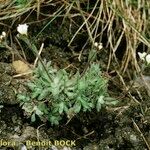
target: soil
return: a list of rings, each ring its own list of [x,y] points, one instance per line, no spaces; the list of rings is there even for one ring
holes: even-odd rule
[[[61,121],[59,126],[51,126],[49,122],[43,123],[39,119],[34,123],[30,122],[30,118],[26,118],[22,109],[21,108],[19,103],[16,98],[16,92],[23,86],[22,83],[25,82],[24,78],[14,78],[15,72],[12,67],[12,53],[7,49],[4,48],[0,50],[0,102],[0,106],[2,106],[0,114],[0,139],[18,141],[23,144],[28,140],[53,140],[51,141],[60,140],[75,140],[76,146],[70,147],[71,150],[144,150],[149,149],[150,141],[150,109],[149,97],[144,87],[140,89],[136,88],[131,88],[131,95],[129,95],[121,89],[119,81],[115,74],[108,74],[112,78],[109,82],[109,92],[111,96],[117,98],[120,102],[114,107],[107,107],[102,109],[99,113],[94,110],[89,113],[81,113],[80,116],[76,116],[67,123],[66,117]],[[29,37],[35,44],[39,48],[43,42],[44,44],[44,48],[41,55],[42,59],[46,59],[47,61],[51,61],[53,66],[57,68],[64,68],[68,67],[68,71],[75,71],[78,69],[82,72],[85,67],[86,67],[87,63],[88,52],[90,51],[90,43],[85,47],[80,61],[78,57],[84,42],[82,39],[88,39],[87,35],[84,32],[76,37],[71,47],[67,46],[76,29],[75,25],[69,30],[69,21],[66,20],[62,25],[62,18],[57,19],[45,28],[45,30],[40,33],[41,29],[49,23],[47,20],[40,23],[30,24],[30,19],[26,22],[29,22]],[[105,72],[108,58],[108,52],[104,50],[98,53],[98,60],[102,67],[102,71]],[[32,64],[36,58],[27,45],[23,45],[26,58],[28,63]],[[8,148],[2,145],[1,149],[19,149],[22,144],[15,146],[9,145]],[[69,150],[68,148],[56,146],[50,148],[54,150],[60,149]],[[14,52],[15,59],[19,59],[19,55]],[[30,147],[30,149],[43,149],[40,147]],[[17,36],[14,31],[13,36]],[[21,49],[19,52],[22,55]]]

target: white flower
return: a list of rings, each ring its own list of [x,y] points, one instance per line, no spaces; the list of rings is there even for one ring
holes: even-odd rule
[[[3,40],[3,36],[1,34],[0,36],[0,40],[2,41]]]
[[[150,64],[150,54],[148,54],[145,52],[142,53],[138,52],[138,54],[141,60],[146,61],[147,64]]]
[[[0,36],[0,40],[2,41],[6,36],[6,32],[4,30]]]
[[[6,36],[6,31],[5,33],[4,30],[0,36],[0,42],[2,42]]]
[[[98,43],[96,41],[94,44],[95,47],[98,47]]]
[[[26,24],[19,24],[18,28],[17,26],[17,30],[20,34],[24,35],[27,35],[28,25]]]
[[[3,38],[6,37],[6,32],[4,30],[2,33]]]
[[[150,64],[150,54],[149,54],[145,57],[147,64]]]
[[[101,42],[98,47],[99,51],[100,50],[104,47],[103,46]]]
[[[102,43],[99,43],[95,42],[94,45],[97,49],[98,47],[98,50],[101,50],[103,47]]]
[[[140,53],[142,52],[138,52],[139,57],[141,60],[145,60],[145,58],[147,54],[146,52]]]

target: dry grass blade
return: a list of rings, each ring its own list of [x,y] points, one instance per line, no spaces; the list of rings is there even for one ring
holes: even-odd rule
[[[141,42],[149,47],[150,47],[150,44],[146,37],[144,35],[146,31],[145,25],[147,24],[146,18],[145,13],[146,15],[146,8],[144,4],[142,3],[141,5],[138,0],[138,7],[135,7],[127,2],[123,3],[116,3],[110,4],[109,2],[110,7],[114,13],[122,18],[122,24],[124,29],[126,40],[126,49],[125,54],[123,57],[122,65],[121,69],[123,72],[123,73],[127,70],[128,66],[128,65],[131,61],[132,66],[135,67],[137,72],[141,71],[140,70],[139,67],[137,63],[136,57],[136,53],[137,45]],[[143,6],[145,9],[144,8],[142,13],[139,9],[140,8],[141,8],[143,4]],[[110,41],[112,41],[111,39]],[[126,9],[127,8],[129,9]]]
[[[144,136],[140,129],[133,119],[132,120],[133,124],[135,128],[140,134],[146,145],[148,149],[149,150],[150,150],[150,146],[148,142]]]

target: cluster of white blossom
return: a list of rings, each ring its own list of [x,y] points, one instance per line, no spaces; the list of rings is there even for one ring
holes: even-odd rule
[[[140,59],[148,64],[150,64],[150,54],[145,53],[147,52],[140,53],[142,52],[138,52],[138,54]]]
[[[98,50],[101,50],[103,47],[102,43],[95,42],[94,45]]]
[[[27,36],[28,29],[28,25],[26,24],[19,24],[17,28],[17,32],[18,30],[19,34],[26,35]],[[0,42],[1,42],[5,39],[6,35],[6,32],[4,30],[0,36]]]
[[[6,31],[5,33],[4,30],[0,36],[0,42],[1,42],[5,39],[6,35]]]

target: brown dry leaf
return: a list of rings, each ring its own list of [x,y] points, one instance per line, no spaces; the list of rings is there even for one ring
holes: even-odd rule
[[[17,74],[21,74],[28,73],[32,71],[28,64],[27,64],[24,62],[20,60],[16,60],[18,61],[14,61],[13,60],[12,65],[15,70]]]

